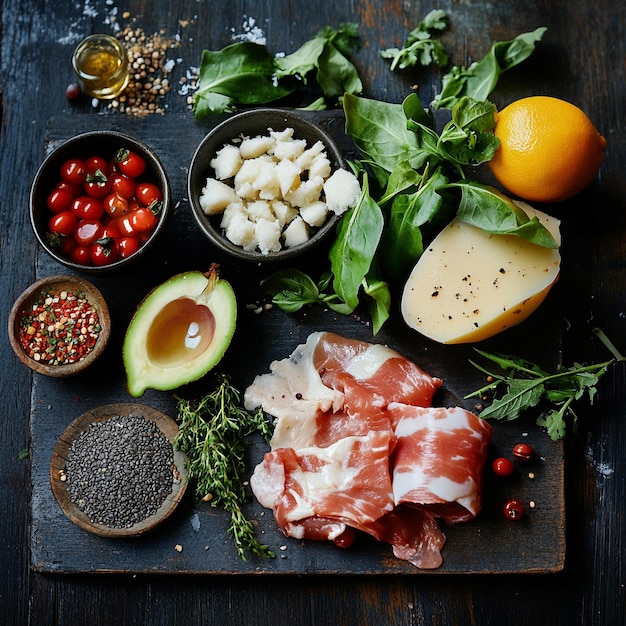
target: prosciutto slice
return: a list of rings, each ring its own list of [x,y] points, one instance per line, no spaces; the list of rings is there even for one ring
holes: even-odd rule
[[[434,515],[451,524],[466,521],[475,517],[481,508],[483,468],[492,429],[488,423],[465,409],[455,407],[451,408],[433,407],[426,408],[397,404],[389,406],[389,413],[394,424],[397,443],[393,453],[393,482],[394,500],[396,504],[409,503],[426,508]]]
[[[351,526],[393,546],[394,556],[425,569],[440,567],[445,537],[436,519],[454,523],[470,520],[481,507],[482,474],[492,427],[478,417],[461,408],[432,408],[432,400],[442,382],[388,347],[345,338],[326,332],[314,333],[287,358],[270,364],[270,373],[257,376],[244,395],[245,408],[253,410],[260,406],[277,419],[270,450],[251,476],[250,486],[261,505],[273,510],[275,520],[284,534],[299,539],[334,540]]]

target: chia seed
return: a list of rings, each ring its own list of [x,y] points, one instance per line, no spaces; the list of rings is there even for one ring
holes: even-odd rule
[[[157,511],[171,492],[175,479],[173,445],[154,423],[141,415],[115,415],[103,422],[93,422],[71,445],[66,464],[66,484],[69,497],[93,522],[112,528],[127,528],[146,519]]]

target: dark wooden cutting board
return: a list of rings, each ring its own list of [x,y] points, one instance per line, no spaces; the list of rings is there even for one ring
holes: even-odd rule
[[[186,175],[194,149],[217,119],[199,123],[189,114],[136,118],[119,114],[62,116],[49,120],[46,149],[82,131],[107,128],[122,131],[147,141],[162,159],[170,175],[175,206],[172,221],[160,245],[134,267],[120,275],[89,277],[108,300],[113,326],[111,342],[101,360],[90,371],[67,381],[34,376],[31,403],[32,520],[31,539],[32,565],[37,571],[59,573],[91,572],[233,574],[378,574],[541,573],[561,571],[565,555],[564,449],[529,421],[495,425],[490,455],[510,454],[512,446],[522,440],[532,444],[537,458],[511,479],[497,480],[486,473],[484,510],[473,522],[443,529],[447,537],[442,568],[427,573],[394,558],[390,547],[364,537],[346,552],[331,545],[287,539],[276,528],[271,514],[251,499],[246,511],[257,524],[260,537],[276,552],[276,558],[239,560],[227,531],[229,515],[205,503],[195,503],[190,489],[181,507],[165,524],[145,536],[127,540],[111,540],[92,535],[67,520],[54,499],[49,485],[49,464],[55,444],[69,423],[90,408],[103,404],[132,401],[126,390],[121,348],[126,327],[140,300],[155,286],[176,273],[188,270],[206,270],[212,262],[220,262],[222,276],[234,285],[239,305],[238,330],[221,367],[242,390],[275,359],[285,358],[314,330],[329,330],[350,337],[387,344],[445,381],[439,402],[473,407],[473,400],[462,400],[466,394],[482,385],[481,375],[468,363],[475,354],[470,346],[440,346],[407,329],[396,310],[382,332],[374,338],[366,318],[346,317],[316,308],[291,316],[274,308],[256,314],[249,305],[263,301],[258,282],[269,270],[223,257],[202,237],[193,220],[186,197]],[[483,349],[515,354],[551,366],[559,360],[561,328],[557,289],[526,323],[482,344]],[[357,158],[354,147],[346,136],[341,112],[305,113],[320,123],[337,139],[348,158]],[[520,522],[507,522],[501,515],[501,505],[511,496],[536,504]],[[175,393],[149,391],[139,401],[176,418]],[[37,277],[68,272],[40,250],[37,263]],[[267,449],[260,440],[252,440],[248,462],[251,470]],[[202,380],[180,391],[187,397],[199,397],[204,392]],[[303,260],[302,267],[317,275],[320,257]]]

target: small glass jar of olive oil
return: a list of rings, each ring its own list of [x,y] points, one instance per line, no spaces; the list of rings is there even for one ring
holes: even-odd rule
[[[95,34],[87,37],[76,46],[72,58],[72,65],[84,92],[89,95],[99,99],[112,99],[120,95],[127,85],[129,80],[129,63],[127,53],[119,41],[113,36],[102,34]]]

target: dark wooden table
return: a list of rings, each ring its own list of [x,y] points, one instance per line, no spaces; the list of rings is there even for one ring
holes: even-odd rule
[[[452,25],[443,39],[454,63],[466,65],[482,56],[494,40],[505,40],[543,25],[549,28],[532,60],[503,77],[492,99],[500,106],[525,95],[546,94],[572,101],[584,109],[607,139],[608,149],[600,176],[588,190],[558,208],[564,232],[563,273],[559,286],[564,320],[563,361],[600,361],[608,356],[591,331],[601,326],[623,352],[626,348],[626,185],[623,173],[626,150],[624,125],[626,37],[626,5],[616,0],[583,1],[405,3],[382,0],[308,2],[304,1],[203,3],[192,0],[53,2],[4,0],[2,7],[0,178],[2,325],[5,329],[12,300],[36,277],[38,251],[28,223],[29,184],[42,157],[49,118],[75,114],[84,128],[86,115],[122,115],[88,100],[71,105],[65,98],[65,85],[71,80],[70,55],[79,37],[95,32],[113,32],[116,25],[143,29],[148,35],[160,31],[178,45],[167,54],[174,62],[164,116],[191,115],[180,79],[199,64],[202,48],[219,49],[255,26],[264,33],[269,50],[291,52],[325,25],[358,22],[363,46],[354,58],[363,79],[365,96],[399,103],[416,85],[423,103],[429,103],[440,85],[440,74],[432,70],[392,74],[378,50],[401,44],[407,32],[433,7],[447,10]],[[593,407],[580,407],[578,430],[570,434],[565,444],[566,562],[562,572],[542,575],[358,576],[226,576],[68,575],[36,573],[31,566],[30,537],[31,463],[19,453],[29,448],[32,376],[13,356],[5,333],[1,342],[2,408],[0,431],[0,621],[4,624],[338,624],[443,624],[626,624],[625,562],[626,498],[623,470],[626,465],[626,369],[623,363],[613,367],[603,380]]]

